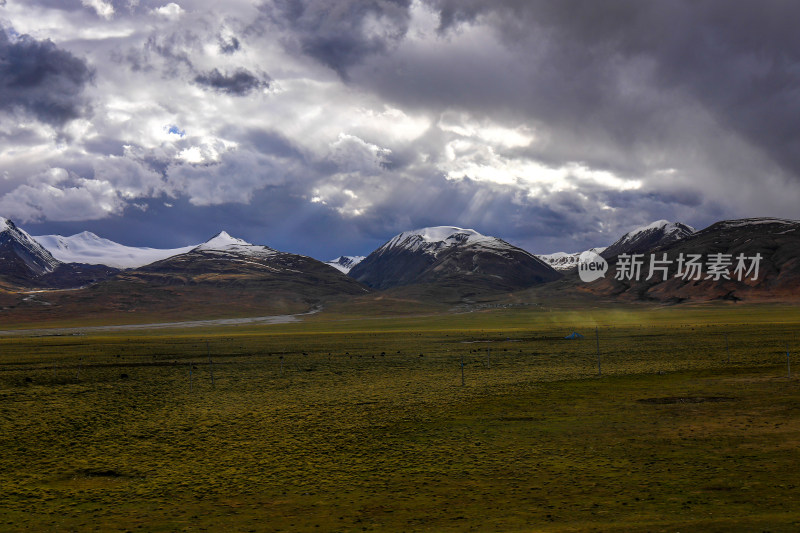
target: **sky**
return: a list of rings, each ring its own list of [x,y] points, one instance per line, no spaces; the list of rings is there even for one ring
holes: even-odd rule
[[[223,230],[254,243],[323,259],[368,253],[399,232],[434,225],[454,225],[497,236],[535,253],[573,252],[610,243],[632,228],[663,218],[702,228],[722,219],[763,216],[799,218],[800,175],[800,3],[783,1],[677,0],[225,0],[0,0],[0,213],[33,234],[92,232],[130,246],[174,247],[198,243]]]

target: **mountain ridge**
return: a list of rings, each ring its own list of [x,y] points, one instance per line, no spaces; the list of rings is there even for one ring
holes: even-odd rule
[[[162,249],[146,247],[131,247],[98,236],[91,232],[85,231],[67,237],[59,235],[41,235],[32,237],[36,241],[51,253],[55,258],[64,263],[77,263],[103,265],[121,269],[134,268],[142,266],[170,256],[186,252],[198,245],[188,246],[170,249]]]
[[[356,265],[362,261],[367,257],[365,256],[346,256],[342,255],[335,259],[327,261],[323,261],[327,264],[346,274]]]

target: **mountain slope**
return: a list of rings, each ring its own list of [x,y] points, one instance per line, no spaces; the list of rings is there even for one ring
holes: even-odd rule
[[[349,272],[351,277],[373,288],[380,289],[422,284],[438,284],[466,294],[479,290],[507,291],[557,279],[560,275],[535,256],[500,239],[483,235],[473,230],[447,226],[439,226],[401,233],[374,251]]]
[[[340,256],[339,258],[324,262],[327,264],[346,274],[356,265],[362,261],[366,256]]]
[[[120,269],[135,268],[176,255],[190,251],[196,246],[189,246],[172,249],[159,249],[144,247],[129,247],[101,237],[87,231],[67,237],[57,235],[45,235],[32,237],[40,244],[51,253],[53,257],[64,263],[79,263],[95,265],[104,265]]]
[[[636,229],[626,234],[604,250],[600,255],[608,259],[623,253],[632,254],[651,250],[661,246],[665,246],[685,238],[695,233],[695,229],[687,225],[677,222],[670,222],[666,220],[660,220]]]
[[[52,272],[59,266],[59,262],[44,248],[39,244],[26,232],[20,229],[10,220],[0,217],[0,271],[5,278],[12,280],[28,281]]]

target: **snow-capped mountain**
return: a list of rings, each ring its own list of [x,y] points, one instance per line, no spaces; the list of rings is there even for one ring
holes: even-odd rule
[[[537,257],[548,264],[557,271],[565,271],[577,267],[580,255],[584,252],[569,253],[563,252],[558,252],[550,254],[543,254],[537,255]],[[595,247],[588,250],[597,254],[601,254],[607,247]]]
[[[21,288],[70,288],[83,286],[113,275],[117,270],[109,267],[74,263],[62,263],[25,231],[19,228],[11,221],[0,217],[0,281],[8,283],[13,286]]]
[[[716,300],[735,301],[797,301],[800,295],[800,221],[770,218],[753,218],[721,221],[668,244],[658,244],[653,248],[638,253],[650,254],[657,248],[657,257],[666,254],[667,275],[618,280],[612,275],[588,284],[573,280],[583,288],[602,296],[630,300],[664,301],[673,303]],[[679,256],[698,255],[703,262],[699,276],[679,275]],[[722,265],[726,274],[718,277],[709,276],[710,257],[717,255],[729,258],[730,265]],[[610,272],[615,271],[619,257],[608,257]],[[753,269],[746,272],[737,268]]]
[[[368,290],[345,275],[332,269],[324,263],[308,257],[276,250],[267,246],[255,245],[234,237],[223,231],[201,244],[184,253],[155,262],[125,273],[125,281],[134,280],[149,287],[165,287],[186,286],[198,291],[225,289],[252,291],[278,303],[283,300],[295,302],[316,302],[320,299],[348,294],[362,294]]]
[[[441,282],[453,287],[461,286],[474,288],[478,286],[489,289],[502,290],[512,290],[555,279],[560,276],[551,267],[533,255],[498,238],[483,235],[474,230],[448,226],[438,226],[400,233],[381,246],[350,270],[349,276],[373,288],[384,289],[399,286],[423,283]]]
[[[266,258],[283,253],[266,246],[252,244],[242,239],[233,237],[225,231],[222,231],[207,241],[193,248],[191,252],[198,254],[203,254],[208,257],[213,256],[235,261],[248,261],[254,258]]]
[[[244,240],[230,236],[226,231],[221,231],[209,240],[191,249],[202,251],[251,251],[251,247],[256,246]],[[258,248],[265,248],[267,247],[258,246]]]
[[[498,246],[502,248],[510,245],[494,237],[487,237],[472,229],[466,229],[450,226],[437,226],[404,232],[399,234],[380,247],[376,252],[383,253],[393,249],[402,249],[412,252],[419,251],[434,256],[443,250],[455,246],[476,244],[481,243],[487,246]]]
[[[50,235],[35,236],[34,239],[51,253],[58,260],[65,263],[79,263],[99,265],[104,265],[120,269],[135,268],[176,255],[190,251],[196,246],[189,246],[171,249],[158,249],[146,247],[135,247],[125,246],[87,231],[70,236]]]
[[[694,228],[684,224],[665,220],[660,220],[635,229],[627,233],[610,246],[606,247],[595,247],[588,250],[608,258],[623,253],[642,253],[654,248],[672,243],[696,233]],[[577,267],[581,252],[573,253],[558,252],[550,254],[541,254],[536,256],[557,270],[562,272]]]
[[[655,248],[671,244],[694,234],[696,230],[690,226],[677,222],[672,222],[665,220],[659,220],[649,224],[635,229],[627,233],[603,251],[601,255],[609,259],[622,253],[641,253],[648,252]]]
[[[10,220],[0,217],[0,261],[3,273],[15,273],[26,277],[31,276],[40,276],[54,271],[59,265],[59,261],[49,252],[37,242],[26,232],[18,227]]]
[[[346,274],[356,265],[365,259],[366,256],[340,256],[339,258],[324,262],[327,264]]]
[[[261,267],[275,270],[275,268],[267,265],[276,257],[283,255],[287,256],[300,257],[293,254],[283,253],[266,246],[252,244],[242,239],[233,237],[225,231],[221,231],[210,239],[184,252],[141,267],[138,271],[162,270],[168,265],[172,265],[168,268],[186,269],[199,272],[205,269],[214,270],[223,264],[227,270],[232,264],[249,265],[242,268]]]

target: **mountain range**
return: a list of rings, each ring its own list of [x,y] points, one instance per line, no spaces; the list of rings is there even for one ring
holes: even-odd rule
[[[579,253],[533,254],[496,237],[483,235],[474,230],[448,226],[431,227],[399,233],[365,257],[343,256],[327,262],[250,243],[221,232],[202,244],[172,249],[160,249],[125,246],[87,232],[67,237],[52,235],[32,237],[9,220],[0,218],[0,312],[34,308],[39,313],[91,308],[98,312],[138,312],[152,307],[167,311],[196,306],[198,314],[210,305],[238,313],[254,312],[273,313],[299,312],[371,294],[414,301],[433,301],[447,305],[529,293],[532,299],[557,299],[566,295],[628,301],[653,301],[670,303],[716,300],[797,300],[800,296],[800,222],[780,219],[745,219],[719,222],[699,232],[684,224],[662,220],[630,231],[608,246],[590,249],[609,262],[606,276],[590,283],[581,282],[578,275]],[[678,269],[680,255],[700,254],[706,262],[711,255],[761,257],[760,280],[715,279],[683,279]],[[662,279],[626,279],[615,276],[632,254],[641,254],[645,262],[654,254],[671,262]]]
[[[171,249],[159,249],[143,247],[134,247],[126,246],[98,236],[87,231],[78,234],[66,237],[58,235],[45,235],[32,237],[35,241],[42,245],[54,258],[63,263],[77,263],[103,265],[118,269],[137,268],[173,256],[188,252],[194,249],[197,245],[188,246]]]
[[[609,275],[590,283],[580,283],[575,276],[560,281],[562,290],[569,290],[567,284],[580,291],[618,300],[663,302],[674,303],[721,300],[736,301],[795,301],[800,299],[800,221],[771,218],[752,218],[718,222],[704,229],[676,239],[668,239],[645,251],[625,252],[608,258]],[[631,273],[632,253],[643,253],[640,276],[618,276],[620,270]],[[654,271],[649,280],[649,264],[654,260],[667,271]],[[723,275],[714,275],[714,263],[722,266]],[[697,268],[690,267],[688,261],[694,257]],[[624,268],[620,269],[620,262],[624,262]]]
[[[599,247],[591,248],[587,251],[593,252],[606,258],[614,257],[622,253],[639,253],[647,251],[659,246],[663,246],[687,237],[695,233],[695,229],[685,224],[663,220],[659,220],[649,224],[632,230],[607,247]],[[578,266],[579,258],[582,252],[573,253],[558,252],[537,256],[558,271],[567,271]]]

